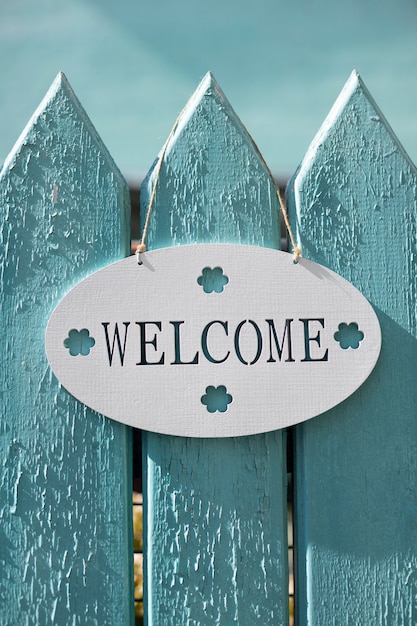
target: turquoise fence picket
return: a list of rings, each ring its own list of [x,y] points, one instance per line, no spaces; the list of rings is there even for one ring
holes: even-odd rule
[[[263,626],[287,623],[288,609],[285,432],[277,431],[261,435],[224,439],[194,439],[144,433],[145,494],[145,598],[150,626],[169,626],[173,624]],[[207,74],[187,105],[169,142],[159,174],[147,242],[148,249],[191,243],[226,242],[243,243],[278,248],[280,244],[279,209],[277,194],[272,181],[252,141],[212,76]],[[154,167],[141,189],[142,222],[145,218],[158,170]]]
[[[2,364],[0,370],[0,621],[3,626],[15,625],[80,624],[125,626],[133,621],[132,580],[130,429],[94,413],[74,400],[59,384],[50,371],[45,354],[44,337],[47,321],[55,305],[72,286],[91,272],[126,255],[129,250],[129,199],[127,186],[62,73],[57,78],[4,164],[0,177],[1,279],[0,283]]]
[[[332,411],[296,427],[296,514],[298,570],[298,624],[312,626],[335,624],[392,626],[417,624],[417,415],[416,376],[417,354],[416,295],[417,172],[358,75],[353,73],[309,149],[290,186],[292,220],[305,257],[329,267],[349,280],[369,299],[378,314],[382,332],[382,351],[374,373],[355,394]]]

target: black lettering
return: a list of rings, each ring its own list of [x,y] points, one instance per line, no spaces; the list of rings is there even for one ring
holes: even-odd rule
[[[135,322],[140,328],[140,336],[141,356],[141,360],[135,365],[160,365],[164,364],[164,352],[158,361],[148,361],[146,351],[147,353],[147,346],[152,345],[156,352],[157,348],[157,334],[155,333],[152,339],[146,339],[146,325],[153,325],[157,327],[160,332],[162,330],[162,326],[161,322],[157,321],[158,322]]]
[[[198,364],[199,357],[198,350],[196,353],[192,361],[184,362],[181,360],[180,339],[180,325],[184,323],[184,321],[169,321],[174,327],[174,336],[175,356],[175,360],[170,364],[179,364],[183,365],[190,364]]]
[[[275,345],[278,355],[279,361],[281,361],[284,348],[284,343],[287,338],[287,357],[286,362],[294,362],[294,359],[292,357],[292,349],[291,326],[293,319],[285,319],[285,326],[283,334],[281,343],[279,342],[274,323],[273,319],[266,319],[269,329],[269,346],[270,354],[269,358],[267,362],[276,362],[276,358],[273,358],[272,351],[272,338],[274,339]]]
[[[229,350],[224,358],[220,359],[215,359],[210,353],[208,349],[207,340],[208,332],[211,327],[215,324],[220,324],[224,328],[226,336],[228,336],[228,322],[218,321],[220,320],[214,320],[206,325],[203,330],[201,338],[201,344],[202,350],[204,355],[207,360],[213,363],[217,363],[217,364],[225,362],[230,354]]]
[[[301,362],[324,361],[328,361],[328,348],[325,352],[321,358],[312,358],[310,351],[310,343],[314,341],[321,348],[320,330],[318,330],[316,335],[313,337],[310,336],[309,322],[316,322],[320,324],[323,329],[324,327],[324,318],[307,318],[305,319],[300,319],[304,326],[304,335],[305,357]]]
[[[243,364],[248,365],[248,364],[252,365],[258,361],[261,355],[263,342],[262,341],[262,335],[260,330],[258,326],[254,321],[250,320],[245,320],[240,322],[236,329],[234,339],[235,351],[238,358]],[[243,326],[247,322],[251,324],[255,330],[257,338],[257,350],[256,354],[254,358],[250,363],[243,358],[241,353],[239,340],[240,338],[240,333]]]
[[[123,322],[125,329],[123,345],[123,348],[122,348],[118,325],[116,322],[115,327],[114,331],[112,344],[110,347],[110,341],[108,331],[108,327],[110,323],[107,322],[102,324],[104,328],[109,365],[111,367],[112,365],[115,347],[115,342],[117,345],[120,361],[121,366],[125,365],[124,364],[125,353],[128,328],[131,322]]]

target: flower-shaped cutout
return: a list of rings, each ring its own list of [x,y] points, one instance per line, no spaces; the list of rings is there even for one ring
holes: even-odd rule
[[[78,329],[73,329],[69,331],[68,337],[64,341],[64,346],[68,349],[71,356],[88,356],[92,347],[95,345],[95,339],[92,337],[90,337],[89,330],[85,329],[77,330]]]
[[[233,398],[231,394],[227,393],[227,388],[223,385],[217,386],[219,387],[209,386],[206,389],[206,393],[201,398],[202,404],[206,405],[207,409],[210,413],[219,412],[226,412],[228,408],[228,405],[232,402]]]
[[[228,277],[223,274],[223,269],[220,267],[209,268],[211,267],[205,267],[202,271],[202,275],[198,277],[197,281],[199,285],[203,287],[205,293],[210,293],[214,292],[219,293],[223,292],[225,286],[229,281]]]
[[[353,322],[348,324],[344,323],[339,324],[338,330],[334,335],[334,339],[339,343],[341,348],[345,350],[349,348],[358,349],[360,344],[364,337],[364,333],[359,330],[357,323]]]

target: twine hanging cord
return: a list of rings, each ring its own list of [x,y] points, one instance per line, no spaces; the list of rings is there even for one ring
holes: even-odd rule
[[[278,184],[273,176],[271,171],[264,159],[257,146],[251,137],[252,142],[257,152],[273,183],[278,199],[280,207],[281,212],[283,217],[286,229],[289,236],[292,248],[293,256],[294,263],[298,263],[300,257],[302,253],[301,249],[296,242],[291,228],[285,203],[281,195],[280,190]]]
[[[161,169],[169,143],[171,140],[178,126],[184,111],[186,107],[183,109],[177,118],[165,143],[159,159],[155,175],[155,178],[150,199],[140,242],[138,244],[135,252],[138,264],[141,264],[140,255],[146,251],[146,245],[145,243],[150,220],[156,194],[157,186]]]
[[[147,250],[145,243],[151,215],[153,208],[158,183],[161,169],[168,146],[178,126],[184,111],[187,107],[187,104],[177,118],[165,143],[159,159],[155,174],[155,178],[149,203],[141,238],[135,252],[138,264],[142,264],[139,256]],[[281,211],[290,240],[293,254],[294,262],[297,263],[301,255],[301,249],[296,242],[289,222],[287,210],[278,185],[273,176],[269,168],[252,137],[248,134],[254,147],[273,183],[278,199]]]

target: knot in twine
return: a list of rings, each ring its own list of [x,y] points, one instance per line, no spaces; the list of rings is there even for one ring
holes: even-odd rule
[[[302,252],[300,246],[299,248],[296,244],[294,248],[293,246],[293,255],[294,263],[298,263],[300,257]]]
[[[146,245],[142,242],[141,242],[137,245],[135,253],[138,265],[141,265],[142,263],[140,256],[142,253],[146,252]]]

